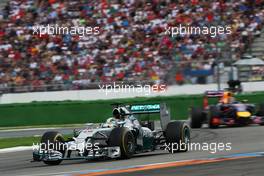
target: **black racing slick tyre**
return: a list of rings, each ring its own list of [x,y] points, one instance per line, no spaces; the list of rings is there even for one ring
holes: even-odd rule
[[[170,153],[183,152],[187,152],[188,150],[188,145],[190,142],[190,128],[185,122],[179,121],[176,121],[168,123],[167,127],[165,131],[166,146]]]
[[[119,128],[114,128],[111,132],[109,138],[108,143],[110,147],[114,147],[119,146],[121,151],[121,158],[124,159],[128,159],[132,157],[134,155],[135,151],[136,144],[134,135],[133,134],[128,128],[124,127],[117,127]]]
[[[59,132],[53,131],[49,131],[44,133],[41,139],[41,149],[44,150],[52,149],[60,152],[64,155],[65,154],[65,150],[64,145],[63,145],[65,141],[63,137]],[[47,160],[42,162],[46,163],[44,164],[51,165],[57,165],[61,163],[63,161],[61,160]]]
[[[264,117],[264,103],[261,103],[259,106],[258,110],[257,115],[260,116]]]
[[[264,103],[261,103],[259,106],[258,111],[256,115],[262,117],[263,121],[264,119]],[[264,122],[259,124],[262,126],[264,126]]]
[[[196,107],[192,107],[191,110],[191,128],[201,128],[202,126],[202,124],[204,120],[204,116],[202,108]]]

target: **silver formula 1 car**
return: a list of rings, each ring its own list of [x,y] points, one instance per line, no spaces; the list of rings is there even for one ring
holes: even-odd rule
[[[185,122],[179,121],[170,121],[170,114],[165,103],[160,104],[136,105],[124,105],[116,104],[112,113],[119,113],[124,118],[120,120],[115,120],[112,118],[108,119],[107,122],[99,125],[93,124],[88,124],[86,128],[82,130],[74,132],[74,137],[65,140],[63,136],[59,133],[54,131],[48,131],[42,136],[39,148],[33,151],[33,161],[42,161],[49,165],[56,165],[60,164],[62,160],[83,159],[108,158],[130,158],[135,154],[152,151],[160,149],[160,150],[165,149],[172,153],[179,152],[186,152],[188,149],[187,145],[190,141],[190,128]],[[160,129],[155,129],[154,121],[146,120],[148,121],[139,121],[140,117],[151,114],[159,114],[160,118]]]

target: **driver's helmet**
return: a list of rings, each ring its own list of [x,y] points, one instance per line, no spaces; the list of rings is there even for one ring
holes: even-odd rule
[[[123,119],[125,116],[125,111],[121,108],[114,108],[114,109],[112,113],[114,118],[117,119]]]
[[[223,94],[222,98],[221,98],[220,102],[226,104],[230,103],[231,99],[232,99],[233,95],[231,92],[227,91],[226,90]]]

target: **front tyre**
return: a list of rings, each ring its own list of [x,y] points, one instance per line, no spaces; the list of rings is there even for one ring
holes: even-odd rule
[[[50,149],[55,150],[60,152],[64,155],[65,154],[65,150],[63,145],[64,143],[65,142],[63,137],[62,134],[59,133],[55,131],[50,131],[45,133],[44,133],[41,139],[41,148],[42,150],[46,150]],[[50,165],[58,165],[63,161],[60,159],[58,160],[49,160],[43,161],[45,164]]]
[[[169,146],[168,149],[170,153],[183,152],[187,152],[188,150],[188,145],[190,142],[190,128],[185,122],[179,121],[176,121],[168,123],[165,133],[166,145]]]
[[[204,118],[202,117],[204,117],[202,108],[196,107],[192,107],[191,110],[191,128],[201,128],[202,126],[202,125]]]
[[[135,151],[136,144],[135,142],[135,138],[133,134],[128,128],[124,127],[117,127],[112,130],[109,137],[108,143],[110,147],[116,147],[116,146],[120,147],[121,153],[121,158],[124,159],[128,159],[132,157],[134,155]]]

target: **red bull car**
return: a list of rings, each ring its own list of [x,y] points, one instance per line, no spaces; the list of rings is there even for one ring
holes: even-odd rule
[[[203,103],[203,107],[192,107],[190,113],[191,128],[201,128],[203,124],[208,124],[208,128],[216,128],[223,125],[228,126],[243,126],[251,124],[255,124],[264,125],[264,105],[262,104],[256,107],[254,104],[250,104],[245,101],[241,102],[240,101],[236,101],[231,92],[225,91],[207,91],[204,96]],[[213,105],[209,105],[208,100],[210,98],[218,98],[218,103]]]

